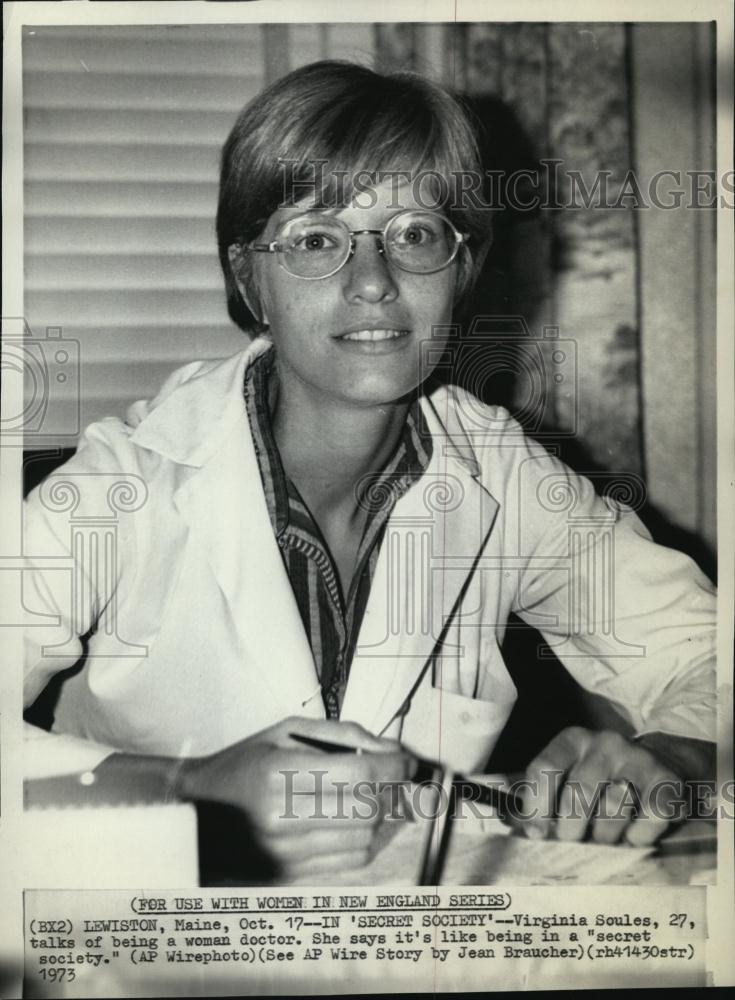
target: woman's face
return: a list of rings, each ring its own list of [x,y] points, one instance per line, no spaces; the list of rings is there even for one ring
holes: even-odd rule
[[[362,407],[396,401],[416,388],[431,371],[426,359],[439,357],[447,336],[439,331],[432,337],[432,328],[450,323],[457,275],[457,260],[443,270],[428,274],[408,273],[390,264],[377,250],[377,238],[371,234],[355,236],[355,255],[336,273],[320,280],[304,280],[293,276],[280,267],[275,254],[256,254],[254,274],[262,310],[276,348],[282,384],[286,390],[290,379],[295,379],[323,403],[328,398]],[[391,217],[404,209],[423,208],[413,199],[409,184],[397,189],[386,183],[356,195],[349,205],[335,213],[351,230],[382,229]],[[271,241],[280,223],[303,212],[307,206],[280,210],[273,215],[259,240]],[[346,335],[376,330],[375,339],[361,340]]]

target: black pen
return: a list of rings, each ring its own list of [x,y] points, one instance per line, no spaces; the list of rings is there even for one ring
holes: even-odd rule
[[[511,817],[522,818],[522,804],[517,795],[511,791],[505,791],[495,786],[485,785],[471,780],[456,772],[453,779],[453,789],[458,799],[475,802],[493,807],[504,818]],[[362,748],[337,743],[296,733],[290,733],[289,737],[295,741],[327,753],[362,753]],[[425,759],[419,758],[419,767],[412,780],[420,784],[431,781],[436,782],[441,766]]]

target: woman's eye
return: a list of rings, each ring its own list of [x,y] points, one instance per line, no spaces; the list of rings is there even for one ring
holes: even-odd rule
[[[305,234],[293,240],[293,247],[300,251],[320,251],[332,249],[336,246],[335,240],[329,235],[325,233],[315,232]]]
[[[436,233],[429,228],[417,225],[414,225],[398,233],[396,239],[397,243],[407,246],[421,246],[434,241],[436,238]]]

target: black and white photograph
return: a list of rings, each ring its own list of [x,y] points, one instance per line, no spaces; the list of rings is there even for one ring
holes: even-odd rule
[[[719,2],[669,6],[535,4],[533,13],[504,6],[397,3],[370,14],[336,4],[248,3],[6,4],[4,239],[2,343],[3,587],[2,835],[8,872],[2,982],[23,979],[21,996],[185,996],[732,984],[732,704],[732,375],[732,12]]]

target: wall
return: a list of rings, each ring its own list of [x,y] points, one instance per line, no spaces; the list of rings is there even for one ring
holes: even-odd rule
[[[26,313],[37,337],[54,328],[81,347],[82,425],[107,413],[122,414],[130,400],[152,394],[168,372],[186,359],[232,354],[244,341],[226,316],[213,230],[218,152],[238,109],[266,83],[298,65],[323,57],[356,58],[382,68],[416,68],[468,96],[487,133],[486,158],[493,169],[534,168],[542,158],[557,158],[592,182],[596,171],[609,170],[612,196],[621,192],[630,167],[644,177],[662,169],[712,168],[711,33],[704,25],[512,24],[314,25],[30,29],[24,36]],[[715,529],[714,409],[713,224],[708,212],[590,209],[498,213],[497,236],[474,312],[524,318],[529,334],[509,333],[522,356],[529,338],[546,358],[544,428],[561,433],[557,446],[576,468],[596,474],[604,487],[607,471],[644,477],[648,501],[641,513],[659,537],[687,549],[711,571]],[[520,367],[515,376],[487,387],[522,411],[527,387]],[[73,385],[59,386],[54,406],[59,428],[74,428]],[[555,341],[543,337],[544,328],[554,327],[569,345],[562,384],[553,382]],[[576,378],[568,366],[576,351]]]

